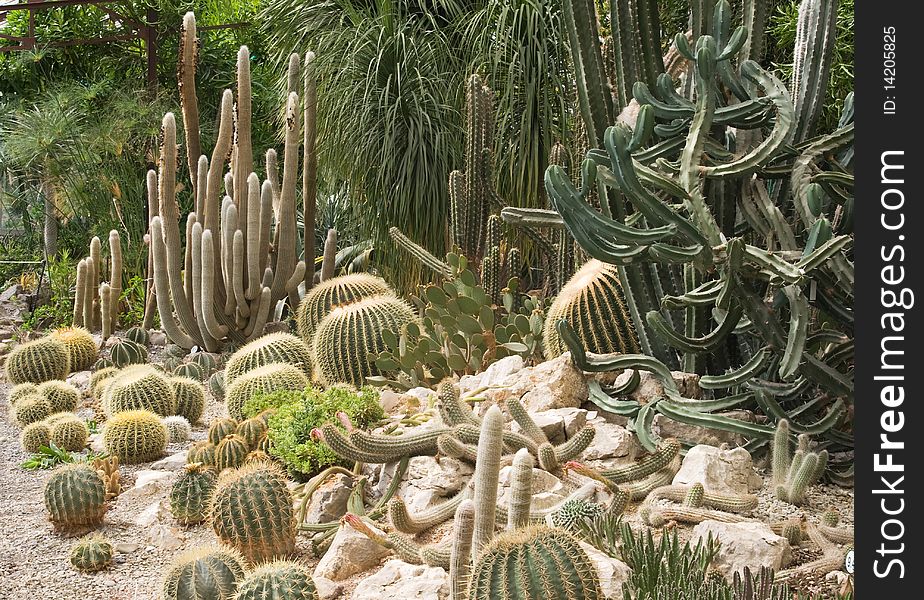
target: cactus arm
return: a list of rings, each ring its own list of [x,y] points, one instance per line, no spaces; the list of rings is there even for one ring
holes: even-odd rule
[[[252,172],[247,179],[247,190],[249,210],[246,214],[246,242],[247,286],[245,294],[245,298],[252,301],[259,292],[262,274],[262,264],[260,259],[261,213],[262,208],[261,203],[259,176]],[[243,303],[238,298],[238,308],[242,307]]]
[[[507,526],[509,530],[528,525],[529,521],[530,506],[532,498],[533,458],[525,448],[517,451],[513,459],[509,503],[507,514]]]
[[[233,293],[235,308],[243,318],[249,317],[250,311],[249,306],[245,297],[244,281],[246,257],[244,255],[245,251],[244,234],[240,229],[236,229],[233,234],[231,248],[231,289]]]
[[[77,265],[77,273],[75,287],[75,297],[72,315],[72,324],[76,327],[84,326],[84,305],[86,301],[86,288],[88,276],[87,273],[87,259],[81,259]]]
[[[285,285],[294,270],[295,262],[295,248],[297,241],[297,233],[295,221],[295,195],[298,173],[298,150],[300,134],[300,122],[296,115],[298,104],[298,95],[293,92],[289,94],[286,110],[286,124],[283,175],[279,202],[280,208],[276,226],[279,241],[275,246],[276,258],[274,269],[274,281],[271,287],[272,301],[276,302],[285,296]]]
[[[229,90],[225,90],[221,100],[220,111],[219,128],[208,171],[203,217],[203,227],[214,232],[220,230],[220,212],[222,208],[221,191],[222,175],[226,160],[231,151],[233,134],[233,93]],[[212,238],[215,245],[215,257],[221,257],[225,256],[222,252],[222,235],[217,235]],[[226,287],[223,280],[219,279],[218,283],[220,292],[219,297],[223,299]]]
[[[770,427],[746,422],[719,415],[710,414],[688,409],[674,402],[664,401],[658,404],[658,411],[671,419],[688,424],[737,433],[752,438],[768,439],[772,437],[773,431]]]
[[[557,229],[564,229],[565,225],[559,213],[554,210],[532,208],[510,207],[504,207],[500,214],[501,218],[508,224],[518,227],[546,228]]]
[[[271,290],[268,286],[264,286],[259,297],[256,300],[256,310],[251,312],[251,320],[244,331],[243,337],[248,341],[255,339],[263,334],[263,330],[270,311],[271,303]]]
[[[753,378],[765,368],[771,355],[769,349],[765,348],[754,354],[744,365],[735,370],[720,376],[701,376],[699,384],[702,389],[715,389],[732,387],[738,385],[744,384]]]
[[[810,317],[808,300],[797,286],[790,285],[781,289],[789,301],[790,315],[790,327],[784,352],[780,362],[779,374],[782,379],[786,380],[795,375],[799,367],[804,350],[807,336],[808,324]]]
[[[722,321],[714,330],[700,337],[689,337],[679,334],[672,329],[662,314],[656,311],[649,312],[646,316],[646,321],[653,331],[664,339],[671,346],[688,353],[700,353],[712,350],[725,340],[738,324],[742,315],[742,310],[738,305],[734,305],[725,315]]]
[[[502,437],[504,421],[500,409],[493,405],[486,413],[482,421],[476,466],[474,478],[475,482],[474,494],[475,510],[474,530],[472,544],[473,561],[494,535],[495,517],[497,505],[497,487],[502,449]]]
[[[563,6],[563,16],[569,38],[575,73],[580,109],[585,126],[588,139],[592,145],[599,145],[603,140],[604,131],[609,124],[615,121],[611,93],[606,78],[598,31],[595,3],[591,0],[565,0]]]
[[[191,11],[185,14],[180,34],[179,65],[177,76],[180,94],[187,154],[187,161],[194,198],[199,198],[198,160],[201,154],[198,103],[196,91],[195,79],[198,56],[198,44],[195,14]],[[202,206],[196,204],[194,211],[201,214]]]
[[[595,426],[588,424],[566,441],[554,448],[555,461],[560,465],[577,457],[588,447],[595,437],[596,431]]]
[[[351,432],[349,436],[351,443],[362,452],[399,457],[407,455],[431,455],[436,453],[436,442],[438,437],[451,431],[449,428],[431,428],[422,432],[416,433],[405,433],[399,436],[381,435],[368,433],[358,429]]]
[[[122,289],[122,252],[120,236],[117,230],[111,230],[108,237],[110,252],[110,285],[112,289],[112,298],[111,313],[102,317],[110,320],[110,329],[114,331],[118,328],[119,305]]]
[[[318,161],[316,145],[317,135],[317,86],[314,61],[315,54],[309,51],[305,53],[303,75],[303,170],[302,193],[303,202],[304,260],[306,267],[304,278],[306,293],[314,285],[315,231],[317,204],[317,167]]]
[[[235,266],[233,256],[233,241],[234,235],[238,228],[238,213],[237,208],[230,196],[225,196],[222,203],[220,229],[221,245],[220,243],[221,254],[220,258],[223,288],[226,292],[224,310],[226,316],[233,316],[235,307],[234,282],[234,274]]]
[[[452,273],[452,269],[450,265],[439,259],[421,246],[415,243],[396,227],[389,228],[389,235],[397,246],[407,252],[422,264],[429,268],[442,277],[447,278],[451,277]]]
[[[211,231],[206,230],[201,233],[201,273],[202,321],[206,330],[213,339],[222,340],[228,334],[228,328],[218,323],[214,313],[215,266],[214,253],[214,248]]]
[[[379,454],[372,454],[364,452],[357,448],[338,428],[331,424],[326,424],[312,431],[312,438],[319,439],[329,446],[332,451],[343,459],[354,462],[373,464],[385,464],[393,461],[394,457],[389,455]]]
[[[111,286],[105,282],[100,285],[99,291],[100,305],[102,314],[104,317],[101,324],[101,335],[103,340],[108,339],[112,333],[111,326],[111,320],[107,318],[111,310]]]
[[[335,274],[336,262],[337,230],[332,228],[327,231],[327,236],[325,242],[320,280],[325,281],[332,278]]]
[[[440,524],[451,518],[456,512],[461,503],[470,496],[467,486],[451,498],[413,515],[408,512],[406,504],[399,498],[394,498],[388,505],[388,512],[389,520],[397,531],[410,534],[417,534]]]
[[[468,587],[471,564],[471,547],[475,516],[475,506],[473,500],[465,499],[458,507],[455,514],[453,528],[454,532],[450,557],[449,579],[450,583],[450,595],[449,600],[468,600]]]
[[[181,325],[173,318],[174,313],[169,293],[170,286],[167,273],[168,269],[167,253],[162,233],[162,224],[161,217],[157,216],[151,222],[152,251],[154,258],[154,269],[155,289],[160,290],[155,296],[162,324],[169,339],[184,348],[192,348],[197,342],[183,330]]]
[[[809,137],[820,115],[825,100],[836,34],[837,0],[803,0],[799,7],[792,81],[791,85],[797,119],[797,128],[794,140],[799,143]]]
[[[191,268],[187,272],[187,278],[191,285],[193,310],[198,323],[204,323],[204,312],[205,308],[202,298],[203,291],[202,276],[202,255],[201,251],[202,241],[202,227],[200,223],[194,221],[194,217],[191,212],[189,221],[192,225],[189,240]],[[216,342],[208,333],[206,328],[202,333],[204,344],[210,353],[216,350]]]
[[[830,134],[823,137],[814,142],[800,154],[793,165],[791,179],[794,190],[795,206],[806,228],[810,228],[816,217],[810,206],[809,197],[809,185],[812,181],[813,173],[811,167],[820,157],[827,155],[842,147],[851,144],[854,138],[854,125],[852,122]]]
[[[549,440],[545,434],[532,418],[520,401],[515,398],[508,398],[506,402],[507,408],[509,413],[520,426],[525,434],[537,444],[548,443]]]
[[[232,196],[239,210],[239,214],[244,218],[249,214],[249,194],[248,177],[254,171],[251,131],[251,121],[252,113],[250,55],[249,47],[242,45],[239,49],[237,56],[237,87],[235,153],[233,165],[234,187],[235,195]]]

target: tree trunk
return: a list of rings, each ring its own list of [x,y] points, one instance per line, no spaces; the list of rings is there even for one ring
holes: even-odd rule
[[[56,211],[48,185],[44,184],[41,190],[44,200],[44,239],[43,243],[45,259],[49,260],[58,256],[58,231],[59,225],[55,211]]]

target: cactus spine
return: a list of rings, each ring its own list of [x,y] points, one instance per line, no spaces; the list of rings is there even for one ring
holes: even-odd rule
[[[235,600],[263,600],[273,598],[277,598],[289,600],[318,600],[319,596],[309,570],[296,562],[278,560],[261,565],[248,574],[239,585]]]
[[[59,328],[52,332],[50,336],[64,344],[68,352],[71,371],[75,372],[89,369],[98,358],[99,350],[95,341],[89,331],[82,327],[74,326]],[[78,293],[80,293],[80,285],[78,282],[77,287]]]
[[[171,489],[169,497],[170,509],[176,520],[185,526],[202,522],[207,518],[209,506],[216,487],[217,477],[214,470],[200,463],[187,464],[184,472],[177,479]]]
[[[103,434],[103,442],[107,452],[112,455],[117,456],[124,464],[133,464],[152,461],[161,457],[165,451],[168,439],[168,433],[166,428],[158,415],[146,410],[132,410],[114,414],[106,423]]]

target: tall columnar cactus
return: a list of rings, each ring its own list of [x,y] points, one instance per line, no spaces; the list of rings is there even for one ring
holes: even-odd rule
[[[117,340],[110,348],[110,358],[116,367],[121,368],[131,365],[142,365],[148,363],[148,355],[147,348],[126,338]]]
[[[177,521],[184,525],[196,524],[205,520],[208,515],[208,510],[216,487],[217,477],[215,471],[200,463],[187,464],[184,471],[174,483],[169,494],[170,509]]]
[[[262,366],[274,363],[285,363],[296,367],[307,376],[311,376],[310,359],[310,352],[308,344],[294,335],[283,332],[266,334],[254,340],[237,350],[228,360],[225,371],[225,382],[229,387],[238,378],[250,371]]]
[[[239,420],[246,418],[243,409],[245,402],[255,395],[261,393],[265,394],[277,391],[297,391],[302,390],[309,385],[309,381],[300,368],[289,364],[277,363],[271,363],[247,372],[228,386],[226,394],[226,403],[228,411],[232,418]]]
[[[77,326],[71,327],[62,327],[51,332],[50,336],[64,344],[68,352],[70,363],[70,370],[74,372],[87,370],[97,361],[99,349],[90,332],[85,328]]]
[[[495,518],[498,488],[497,483],[503,446],[502,438],[504,421],[500,409],[493,405],[486,413],[482,421],[474,479],[474,489],[475,517],[472,544],[472,555],[476,558],[481,552],[483,547],[490,542],[494,535]]]
[[[219,478],[210,511],[210,522],[218,538],[238,549],[252,563],[284,557],[294,552],[296,523],[292,495],[287,486],[285,478],[281,471],[270,463],[250,463],[240,468],[224,471]]]
[[[206,404],[205,393],[205,388],[201,383],[190,378],[173,376],[168,379],[173,390],[176,402],[174,413],[183,417],[191,424],[198,423],[204,412]]]
[[[334,308],[346,304],[371,296],[392,293],[390,286],[381,278],[373,275],[362,273],[355,273],[332,278],[320,283],[311,289],[301,301],[298,307],[296,322],[299,335],[306,343],[310,343],[313,337],[314,332],[321,320]]]
[[[101,476],[87,464],[79,463],[65,464],[53,472],[46,482],[44,492],[45,506],[49,513],[49,517],[55,527],[67,530],[94,526],[100,523],[106,510],[105,501],[105,487]]]
[[[531,526],[502,533],[482,552],[473,567],[469,592],[469,600],[509,600],[529,598],[555,600],[589,600],[602,597],[601,585],[596,568],[576,539],[566,532],[542,526]]]
[[[163,600],[209,599],[214,600],[233,600],[238,585],[244,578],[246,567],[244,557],[234,549],[215,544],[193,548],[177,556],[165,572],[162,588]]]
[[[262,600],[272,598],[284,598],[288,600],[318,600],[318,593],[311,575],[311,571],[298,562],[278,560],[261,565],[249,573],[239,585],[235,600]]]
[[[133,464],[152,461],[162,457],[166,449],[168,437],[167,430],[160,417],[154,413],[146,410],[130,410],[116,413],[106,422],[103,433],[103,442],[107,452],[112,455],[117,456],[124,464]]]
[[[624,296],[617,267],[592,259],[583,266],[561,290],[547,312],[543,336],[546,358],[551,359],[568,350],[558,334],[556,326],[559,319],[565,319],[574,329],[589,352],[604,353],[638,353],[639,346],[630,315],[625,305]]]
[[[18,346],[7,356],[5,367],[6,378],[10,383],[17,384],[28,382],[37,383],[55,379],[64,380],[70,372],[70,359],[68,350],[64,343],[50,336],[47,336]]]
[[[122,251],[120,235],[117,230],[111,230],[108,237],[110,274],[108,282],[101,284],[101,276],[103,265],[100,240],[97,236],[91,240],[88,257],[78,261],[75,300],[73,314],[73,327],[82,327],[90,331],[99,331],[109,335],[117,328],[122,288]],[[104,317],[103,304],[105,300],[107,310]]]
[[[72,548],[70,552],[70,563],[78,570],[82,572],[95,572],[107,568],[112,562],[114,551],[112,543],[100,534],[90,534],[78,541]]]
[[[123,411],[140,410],[150,411],[162,416],[168,416],[176,414],[177,405],[174,391],[169,378],[150,365],[133,365],[120,370],[107,387],[103,400],[103,405],[107,415],[111,416]]]
[[[237,57],[237,96],[227,89],[222,97],[217,138],[210,158],[200,153],[198,102],[195,93],[196,29],[193,15],[185,15],[180,54],[181,100],[194,210],[183,221],[178,213],[176,171],[177,160],[176,119],[171,112],[163,118],[163,141],[157,175],[158,212],[151,220],[151,248],[158,310],[167,335],[175,343],[187,348],[197,345],[214,352],[229,343],[240,344],[259,336],[276,303],[288,297],[291,307],[297,303],[297,287],[304,280],[305,262],[296,260],[295,251],[298,234],[295,219],[301,121],[298,114],[299,96],[294,90],[287,96],[284,161],[281,184],[273,185],[271,169],[263,183],[255,172],[251,139],[251,87],[249,50],[242,46]],[[180,222],[185,222],[187,255],[182,252]]]
[[[366,377],[378,375],[379,371],[373,361],[377,355],[386,349],[383,337],[384,331],[396,331],[418,319],[414,311],[406,302],[391,295],[379,295],[365,298],[357,302],[336,308],[318,324],[312,344],[313,362],[318,379],[326,385],[338,383],[349,383],[359,387],[365,384]]]
[[[788,420],[782,419],[778,422],[771,449],[772,457],[772,479],[778,499],[797,505],[803,504],[807,489],[821,478],[827,465],[828,451],[813,452],[809,450],[810,439],[806,434],[800,435],[797,450],[791,454],[789,433],[790,425]]]
[[[799,9],[793,70],[790,91],[794,101],[797,123],[794,140],[800,143],[810,137],[819,118],[825,101],[833,55],[833,51],[837,34],[836,25],[838,0],[803,0],[800,4]]]

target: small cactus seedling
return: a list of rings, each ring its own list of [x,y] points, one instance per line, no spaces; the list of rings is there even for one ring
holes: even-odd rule
[[[112,562],[114,552],[112,543],[100,534],[91,534],[83,538],[72,547],[70,554],[70,563],[78,570],[82,572],[95,572],[107,568]]]

